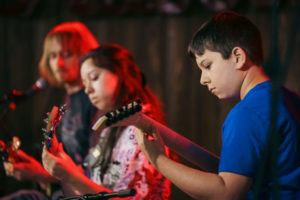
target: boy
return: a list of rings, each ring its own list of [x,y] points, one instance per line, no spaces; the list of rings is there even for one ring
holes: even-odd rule
[[[263,57],[263,52],[261,36],[259,30],[246,18],[234,12],[227,11],[220,13],[209,21],[202,25],[193,38],[188,49],[189,53],[195,60],[202,73],[200,83],[208,88],[208,90],[222,100],[240,99],[241,100],[229,113],[223,125],[222,134],[222,147],[218,174],[207,173],[199,170],[193,169],[168,159],[165,153],[162,139],[157,131],[153,131],[154,140],[148,140],[147,134],[136,134],[141,149],[158,170],[178,187],[191,196],[198,199],[253,199],[255,191],[259,191],[259,199],[272,199],[272,185],[271,174],[265,173],[263,177],[258,177],[257,174],[268,146],[268,140],[272,126],[271,118],[272,110],[272,84],[269,77],[265,73],[262,67]],[[300,193],[300,146],[298,136],[300,131],[299,126],[288,110],[280,94],[275,106],[277,114],[276,133],[278,138],[277,163],[271,163],[274,167],[278,166],[278,183],[279,187],[278,194],[281,199],[300,199]],[[259,178],[264,181],[258,190],[254,190]],[[271,172],[271,168],[265,171]]]

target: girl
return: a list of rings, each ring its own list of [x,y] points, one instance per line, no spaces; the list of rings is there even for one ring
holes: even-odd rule
[[[57,152],[50,152],[44,149],[43,156],[43,163],[48,172],[65,184],[72,190],[71,195],[75,191],[81,194],[116,191],[133,188],[138,192],[132,199],[170,199],[170,182],[154,169],[145,156],[139,149],[135,137],[136,128],[132,126],[127,127],[122,127],[106,128],[99,131],[98,136],[99,136],[98,143],[90,150],[91,154],[86,159],[86,163],[89,179],[80,171],[63,151],[60,144]],[[136,65],[130,52],[121,46],[114,44],[104,44],[87,54],[82,60],[81,75],[85,88],[85,92],[89,97],[92,103],[98,110],[98,115],[103,115],[106,113],[129,103],[136,99],[140,99],[146,106],[146,114],[158,121],[163,123],[163,116],[157,100],[153,94],[146,85],[145,79],[137,65]]]

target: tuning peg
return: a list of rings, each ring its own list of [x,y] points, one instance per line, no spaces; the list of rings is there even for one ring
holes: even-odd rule
[[[135,113],[134,102],[130,103],[130,104],[128,108],[129,108],[128,113],[131,115]]]
[[[135,106],[135,112],[138,112],[142,110],[142,106],[139,104]]]
[[[111,120],[113,124],[114,123],[117,122],[117,118],[118,114],[116,110],[111,113],[113,113],[112,116]]]
[[[109,117],[105,122],[106,127],[107,126],[110,126],[112,123],[111,119]]]
[[[51,135],[48,133],[44,133],[46,134],[43,134],[45,140],[53,139],[53,136],[49,136]]]
[[[49,133],[45,132],[43,134],[44,138],[48,138],[49,137]]]
[[[112,116],[112,112],[108,112],[110,113],[106,113],[105,115],[107,118],[111,118]]]
[[[118,111],[122,113],[123,111],[124,113],[124,106],[122,107],[117,109]]]
[[[44,128],[40,129],[45,133],[48,131]]]
[[[134,102],[138,104],[141,104],[141,100],[140,99],[136,99]]]
[[[49,121],[48,118],[47,118],[43,119],[43,120],[47,125]]]
[[[124,117],[124,109],[123,108],[119,108],[118,110],[117,108],[117,115],[116,116],[117,120],[122,120]]]
[[[64,104],[60,107],[60,110],[65,111],[67,106],[68,105]]]
[[[129,105],[126,105],[122,107],[122,111],[123,109],[122,114],[124,117],[128,117],[129,115],[128,109],[129,111],[128,106]]]

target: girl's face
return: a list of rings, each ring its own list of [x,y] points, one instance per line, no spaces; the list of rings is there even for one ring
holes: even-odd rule
[[[88,96],[92,104],[103,114],[112,110],[115,103],[115,94],[119,80],[117,75],[108,70],[104,68],[97,67],[93,62],[92,58],[89,58],[83,62],[81,68],[81,76],[83,83],[85,87],[85,92]]]
[[[228,59],[224,59],[219,52],[214,52],[206,50],[202,56],[196,55],[196,61],[199,68],[202,72],[200,82],[202,85],[207,86],[209,91],[220,99],[236,99],[240,98],[240,93],[243,77],[241,70],[237,70],[235,59],[233,55]]]
[[[55,37],[51,42],[49,48],[49,64],[52,72],[56,80],[60,84],[77,82],[79,79],[80,66],[79,61],[79,57],[72,52],[70,48],[64,47]]]

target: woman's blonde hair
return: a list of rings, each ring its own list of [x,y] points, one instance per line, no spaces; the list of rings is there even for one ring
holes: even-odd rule
[[[88,52],[92,49],[99,47],[99,45],[96,39],[87,27],[83,23],[75,21],[76,22],[68,22],[62,23],[54,27],[47,35],[44,41],[43,52],[39,65],[39,69],[41,76],[47,79],[50,84],[54,86],[59,86],[59,84],[54,77],[53,73],[49,65],[49,53],[50,45],[53,40],[56,40],[63,45],[62,46],[67,48],[73,53],[80,58],[82,56]]]

